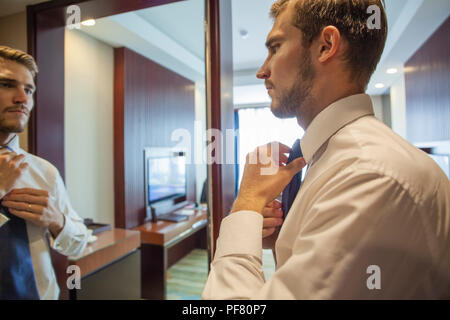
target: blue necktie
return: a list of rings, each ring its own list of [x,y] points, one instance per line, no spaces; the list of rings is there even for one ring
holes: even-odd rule
[[[31,258],[26,224],[25,220],[10,214],[8,209],[0,204],[0,213],[11,219],[0,228],[0,300],[36,299],[40,299],[37,287]]]
[[[300,188],[301,184],[302,170],[300,170],[292,179],[283,191],[282,194],[282,207],[285,218],[292,205],[293,202]],[[300,141],[301,140],[297,139],[294,144],[289,155],[287,164],[291,163],[294,160],[298,158],[303,156],[300,145]]]

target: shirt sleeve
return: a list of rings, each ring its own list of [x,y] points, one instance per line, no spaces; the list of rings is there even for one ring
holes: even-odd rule
[[[396,182],[390,178],[369,172],[359,172],[346,171],[339,174],[321,188],[306,212],[289,212],[295,215],[296,220],[302,218],[302,223],[292,240],[292,255],[278,268],[268,282],[264,280],[261,261],[261,256],[262,216],[254,212],[237,212],[224,219],[217,243],[217,250],[203,294],[202,299],[370,299],[402,297],[411,292],[411,283],[405,279],[417,279],[418,275],[423,274],[424,261],[429,261],[427,246],[415,203],[406,191]],[[373,270],[380,271],[379,279]],[[291,218],[290,223],[298,223]]]
[[[60,253],[67,256],[77,256],[81,254],[87,245],[88,235],[87,229],[83,222],[83,220],[75,211],[72,207],[65,187],[61,177],[57,172],[54,193],[51,195],[54,197],[55,209],[62,213],[64,216],[65,222],[62,230],[52,244],[52,247]]]

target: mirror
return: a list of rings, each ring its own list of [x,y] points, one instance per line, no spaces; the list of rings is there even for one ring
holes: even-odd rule
[[[204,0],[187,0],[83,22],[79,28],[65,29],[65,144],[66,184],[73,206],[81,217],[118,228],[134,229],[141,227],[141,256],[132,257],[114,272],[83,279],[85,286],[78,293],[78,299],[98,298],[107,299],[139,299],[141,292],[124,288],[142,286],[142,298],[199,299],[207,276],[208,268],[205,182],[207,177],[203,136],[206,126],[205,51],[204,19],[205,11]],[[186,164],[172,161],[144,161],[144,149],[161,148],[186,151]],[[152,222],[151,215],[155,208],[163,214],[173,211],[186,218],[179,222],[165,221],[160,216]],[[99,292],[110,281],[118,282],[109,293]],[[131,276],[127,270],[139,270],[142,276]],[[185,194],[181,204],[175,195]]]

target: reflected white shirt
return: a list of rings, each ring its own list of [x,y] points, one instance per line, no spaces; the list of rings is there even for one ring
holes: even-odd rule
[[[262,265],[262,214],[250,211],[242,211],[231,214],[222,221],[216,252],[202,298],[207,299],[429,299],[450,298],[450,183],[446,176],[432,159],[398,135],[374,117],[370,96],[363,94],[343,98],[324,109],[311,123],[301,141],[302,150],[306,161],[310,166],[305,179],[280,231],[275,247],[277,259],[277,270],[269,280],[265,281]],[[372,266],[379,266],[380,275],[374,283]],[[378,279],[381,289],[369,289]]]
[[[83,223],[83,219],[76,213],[72,207],[63,182],[57,169],[51,164],[43,159],[26,152],[19,147],[18,137],[17,136],[7,145],[16,153],[25,155],[24,161],[28,163],[29,167],[18,181],[14,184],[13,189],[24,188],[32,188],[46,190],[50,193],[50,201],[55,201],[55,207],[64,215],[65,221],[64,227],[56,239],[51,239],[52,248],[56,250],[60,253],[67,256],[75,256],[81,254],[86,246],[88,237],[87,229]],[[46,235],[50,231],[46,228],[39,227],[30,222],[26,221],[27,231],[29,240],[31,257],[40,298],[44,300],[54,299],[58,299],[59,295],[59,289],[52,263],[50,254],[50,250],[47,244]],[[0,227],[3,223],[7,223],[4,216],[0,216]],[[0,199],[4,197],[5,191],[0,189]]]

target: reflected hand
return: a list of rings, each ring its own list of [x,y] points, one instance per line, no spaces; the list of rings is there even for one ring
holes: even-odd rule
[[[8,208],[11,214],[13,214],[18,217],[31,222],[40,227],[48,228],[55,239],[64,227],[64,216],[54,207],[53,203],[50,199],[48,191],[28,188],[23,189],[14,189],[3,198],[2,205]]]

